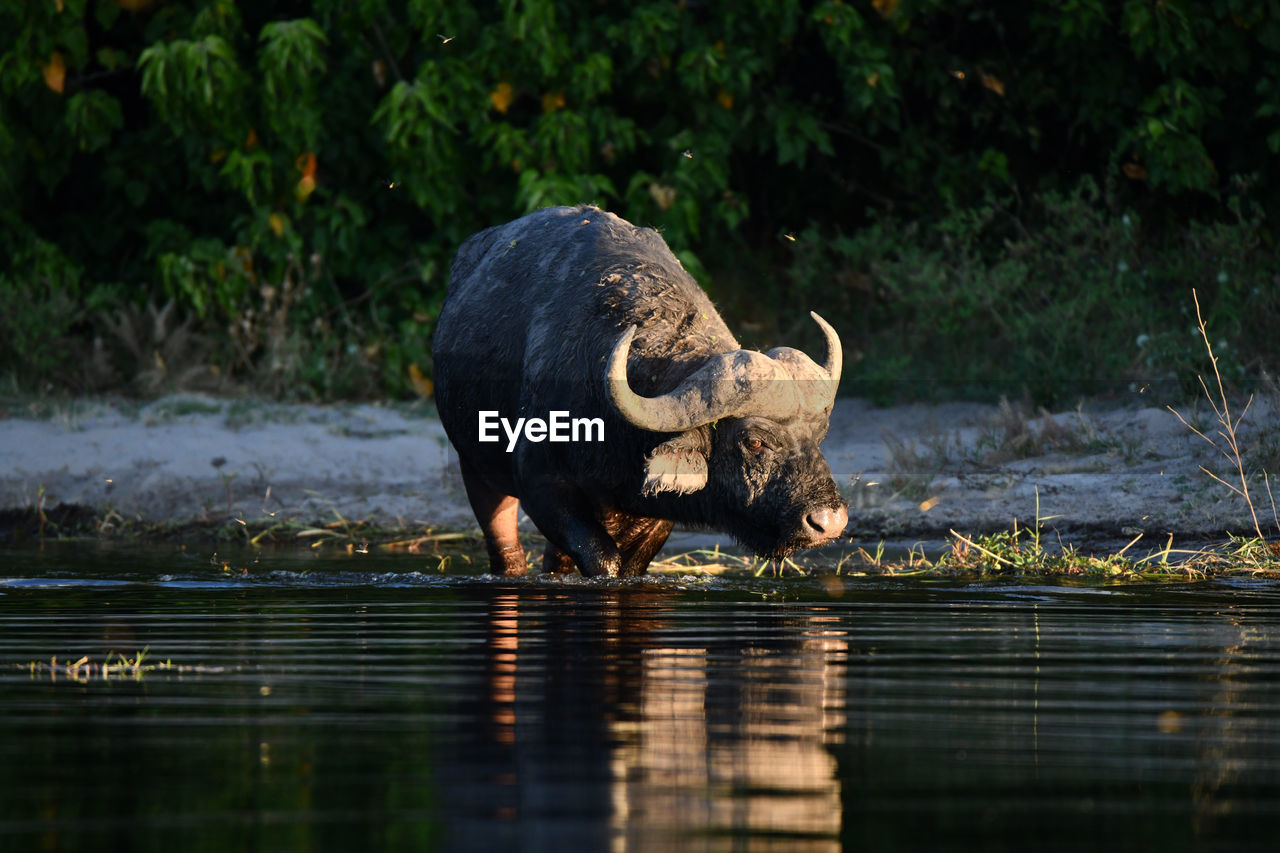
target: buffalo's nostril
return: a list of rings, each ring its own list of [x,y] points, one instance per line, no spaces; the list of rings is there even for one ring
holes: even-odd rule
[[[847,510],[843,507],[837,508],[822,508],[809,513],[805,520],[807,525],[816,536],[826,539],[833,538],[842,532],[848,521]]]

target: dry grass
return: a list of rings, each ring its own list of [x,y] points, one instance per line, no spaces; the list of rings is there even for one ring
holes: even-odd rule
[[[968,442],[962,440],[959,431],[929,435],[919,439],[887,434],[882,438],[887,450],[889,483],[898,495],[917,500],[925,498],[934,479],[943,473],[972,469],[986,469],[1013,461],[1059,452],[1066,453],[1086,453],[1110,446],[1082,409],[1066,415],[1053,416],[1045,408],[1034,409],[1027,404],[1002,399],[996,412],[979,425],[977,438]]]
[[[1228,480],[1203,465],[1199,468],[1211,478],[1225,487],[1243,500],[1249,511],[1255,533],[1260,542],[1266,541],[1252,494],[1240,444],[1241,427],[1254,401],[1254,396],[1250,395],[1237,416],[1233,416],[1230,403],[1201,311],[1197,294],[1193,291],[1198,327],[1212,366],[1216,385],[1216,395],[1210,390],[1202,376],[1198,378],[1205,398],[1214,412],[1217,428],[1213,437],[1191,423],[1171,406],[1167,407],[1182,424],[1208,443],[1223,456],[1234,470]],[[1280,522],[1268,471],[1262,470],[1262,477],[1276,531],[1280,534]]]
[[[1103,442],[1101,436],[1082,410],[1066,417],[1070,420],[1056,418],[1043,407],[1033,410],[1027,403],[1015,404],[1002,397],[997,413],[985,427],[985,435],[978,443],[979,452],[975,456],[975,461],[985,465],[998,465],[1014,460],[1040,456],[1052,452],[1082,452],[1098,448]]]
[[[149,396],[169,390],[213,390],[222,386],[222,378],[207,362],[214,348],[208,337],[194,330],[192,316],[178,321],[174,303],[170,301],[161,306],[151,302],[144,308],[127,305],[101,317],[100,321],[107,334],[95,336],[92,355],[85,369],[90,387],[103,388],[125,386],[133,393]]]

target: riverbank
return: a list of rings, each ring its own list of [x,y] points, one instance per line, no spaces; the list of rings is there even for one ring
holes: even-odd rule
[[[299,530],[359,523],[372,530],[469,532],[476,529],[443,428],[429,405],[291,405],[183,394],[143,403],[95,399],[11,404],[0,413],[0,507],[5,537],[44,524],[53,535],[61,517],[108,537],[121,530],[219,530],[224,524],[296,535]],[[1016,406],[961,403],[878,408],[863,400],[840,399],[823,449],[850,507],[850,541],[872,549],[879,541],[908,542],[945,538],[951,529],[971,536],[1034,523],[1038,513],[1045,531],[1089,544],[1127,542],[1142,532],[1151,548],[1163,547],[1170,533],[1178,540],[1221,540],[1230,532],[1252,534],[1252,521],[1246,503],[1200,470],[1202,465],[1228,478],[1228,460],[1166,409],[1141,403],[1085,405],[1062,413],[1031,412]],[[1240,431],[1245,455],[1277,452],[1276,405],[1256,401]],[[1190,422],[1212,436],[1212,412],[1205,404],[1181,409]],[[1257,508],[1265,530],[1271,529],[1271,509],[1263,489]],[[699,536],[702,545],[728,538]]]

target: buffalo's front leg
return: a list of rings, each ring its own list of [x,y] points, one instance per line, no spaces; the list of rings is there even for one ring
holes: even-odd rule
[[[492,572],[496,574],[521,575],[526,573],[526,562],[524,550],[519,541],[517,523],[519,503],[516,497],[504,494],[491,488],[466,463],[461,463],[460,468],[467,496],[484,534]]]
[[[575,567],[573,560],[570,556],[552,543],[548,541],[544,550],[542,569],[542,573],[566,574],[573,571]]]
[[[619,575],[636,576],[644,574],[652,559],[665,543],[673,527],[673,522],[659,519],[616,514],[606,516],[603,523],[607,533],[614,541],[620,553]],[[544,573],[564,574],[573,571],[575,565],[571,556],[549,541],[544,551],[542,569]]]
[[[620,515],[606,521],[606,527],[620,549],[622,557],[621,574],[626,575],[643,575],[653,558],[665,543],[673,527],[672,521],[652,518]]]

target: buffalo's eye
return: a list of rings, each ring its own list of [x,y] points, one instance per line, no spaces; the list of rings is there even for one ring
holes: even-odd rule
[[[757,437],[752,436],[744,439],[743,442],[743,446],[750,452],[754,454],[760,453],[765,447],[764,442]]]

